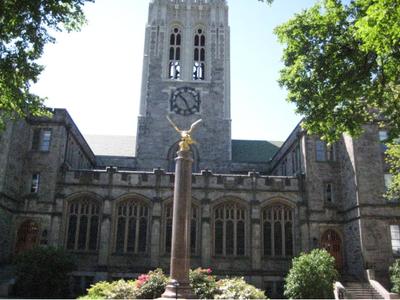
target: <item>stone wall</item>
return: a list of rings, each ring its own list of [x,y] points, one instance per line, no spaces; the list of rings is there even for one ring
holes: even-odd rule
[[[0,206],[0,264],[8,262],[10,262],[12,245],[13,241],[13,234],[12,236],[13,228],[12,223],[13,215],[11,212],[5,209]],[[1,199],[1,195],[0,198],[1,203]]]

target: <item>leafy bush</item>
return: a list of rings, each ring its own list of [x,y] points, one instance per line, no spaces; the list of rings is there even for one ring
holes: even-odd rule
[[[397,259],[389,269],[390,273],[390,278],[392,285],[392,287],[391,291],[396,293],[400,293],[400,259]]]
[[[113,288],[113,283],[103,281],[99,282],[96,282],[98,283],[91,285],[91,287],[87,289],[88,294],[85,296],[77,298],[81,300],[98,299],[106,299],[111,292]]]
[[[292,267],[289,272],[289,273],[285,279],[285,288],[284,295],[289,298],[303,299],[307,298],[312,299],[318,298],[322,299],[333,298],[333,284],[338,275],[338,274],[335,268],[335,260],[325,249],[315,249],[308,254],[303,253],[299,256],[294,258],[292,262]]]
[[[37,247],[24,252],[16,256],[15,261],[17,280],[15,286],[15,295],[22,298],[64,298],[68,296],[68,288],[69,284],[68,275],[75,267],[75,258],[70,254],[62,249],[51,247]]]
[[[86,296],[78,298],[81,300],[98,299],[132,299],[136,298],[136,292],[137,290],[136,285],[136,281],[130,280],[126,281],[122,279],[117,281],[111,282],[104,282],[106,281],[99,282],[93,285],[87,290],[89,292]]]
[[[136,299],[152,299],[161,297],[162,293],[164,292],[169,278],[165,275],[161,269],[157,269],[149,272],[148,275],[144,274],[140,276],[136,282]]]
[[[98,299],[153,299],[161,297],[162,293],[164,292],[169,279],[160,268],[145,274],[140,275],[136,281],[126,281],[122,280],[111,282],[98,282],[90,287],[86,296],[78,298],[81,300]],[[194,270],[190,270],[189,277],[191,286],[199,299],[267,299],[262,291],[247,283],[241,278],[224,279],[217,281],[216,277],[211,274],[211,269],[203,269],[199,268]]]
[[[218,294],[213,299],[267,299],[264,292],[249,284],[245,282],[244,278],[232,278],[228,279],[222,279],[217,282],[218,290]]]
[[[196,296],[200,299],[210,299],[214,298],[214,295],[218,292],[217,288],[216,277],[211,275],[212,271],[211,269],[204,269],[198,268],[194,270],[190,270],[189,274],[190,284],[193,289]]]

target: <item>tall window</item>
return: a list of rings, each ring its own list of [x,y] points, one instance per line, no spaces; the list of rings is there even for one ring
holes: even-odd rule
[[[205,78],[205,42],[206,40],[205,35],[203,29],[198,29],[195,34],[194,39],[194,55],[193,76],[193,80],[204,80]]]
[[[327,145],[324,141],[318,140],[317,139],[315,143],[316,151],[316,160],[319,161],[333,161],[335,160],[335,156],[334,149],[333,145]]]
[[[283,204],[276,205],[270,206],[264,209],[262,214],[263,224],[263,251],[265,256],[293,256],[293,209]]]
[[[216,207],[214,211],[214,249],[215,255],[220,255],[241,256],[245,255],[246,220],[246,210],[244,206],[234,202],[227,202]]]
[[[50,144],[51,140],[52,130],[47,128],[36,128],[33,133],[32,146],[32,150],[43,151],[49,151],[50,149]]]
[[[400,255],[400,226],[398,225],[390,225],[391,240],[392,246],[392,251],[394,255]]]
[[[324,186],[324,199],[326,202],[333,203],[334,201],[334,187],[333,183],[325,183]]]
[[[31,193],[38,193],[39,189],[40,178],[40,174],[39,173],[35,173],[33,174],[32,175],[31,183],[31,187],[30,189]]]
[[[200,223],[199,220],[199,207],[192,204],[191,211],[190,239],[190,250],[192,255],[197,254],[198,246],[198,227]],[[172,229],[173,207],[173,203],[169,203],[165,205],[164,213],[165,219],[165,236],[164,245],[166,254],[171,252],[172,238]]]
[[[180,28],[174,27],[170,35],[169,60],[169,79],[180,79],[181,77],[181,52],[182,36]]]
[[[146,252],[147,246],[148,227],[149,217],[149,207],[141,201],[131,200],[127,200],[118,204],[117,209],[116,237],[115,244],[115,251],[118,253],[142,253]]]
[[[381,151],[383,154],[387,149],[387,145],[385,143],[387,142],[389,135],[388,137],[388,132],[385,130],[381,130],[377,133],[379,134],[379,138]]]
[[[301,166],[300,149],[300,148],[298,144],[292,152],[292,174],[295,175],[300,173]]]
[[[393,175],[389,173],[385,173],[384,176],[385,189],[388,190],[390,187],[392,183],[393,179]]]
[[[98,240],[100,221],[100,205],[96,201],[82,200],[78,200],[68,203],[68,217],[67,240],[66,244],[68,249],[72,250],[93,251],[98,249]]]

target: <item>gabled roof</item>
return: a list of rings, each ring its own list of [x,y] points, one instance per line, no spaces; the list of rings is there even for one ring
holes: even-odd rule
[[[270,161],[273,156],[279,149],[283,142],[273,141],[247,140],[232,140],[232,161],[237,162],[241,162],[264,163]]]
[[[95,154],[95,155],[116,156],[127,156],[131,157],[135,156],[136,142],[136,136],[112,135],[85,135],[85,138]]]

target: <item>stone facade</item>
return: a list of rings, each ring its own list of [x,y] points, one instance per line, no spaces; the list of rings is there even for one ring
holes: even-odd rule
[[[230,133],[229,42],[228,9],[224,0],[194,1],[153,0],[150,5],[146,34],[142,94],[135,157],[95,155],[65,109],[53,110],[53,118],[33,118],[9,123],[0,140],[0,263],[8,263],[16,253],[38,244],[64,247],[76,254],[79,262],[72,284],[77,292],[95,280],[132,277],[158,267],[168,270],[170,257],[171,208],[174,178],[173,170],[177,135],[165,118],[168,113],[180,127],[185,128],[200,117],[204,123],[194,135],[198,143],[193,148],[195,163],[192,184],[191,266],[211,267],[217,275],[240,275],[267,291],[269,296],[279,296],[282,291],[282,283],[293,256],[316,247],[325,247],[335,256],[340,272],[363,278],[366,268],[374,268],[382,283],[387,284],[389,266],[394,260],[390,227],[400,223],[400,209],[397,204],[384,199],[384,175],[386,171],[377,126],[365,125],[365,132],[358,140],[345,135],[332,147],[328,147],[315,136],[307,135],[298,125],[270,160],[255,160],[249,153],[234,151]],[[171,106],[171,97],[177,88],[189,87],[200,94],[200,110],[184,116]],[[206,32],[204,80],[192,80],[192,36],[198,27]],[[178,27],[182,35],[181,78],[169,78],[169,34]],[[261,144],[238,141],[235,145],[254,147]]]

